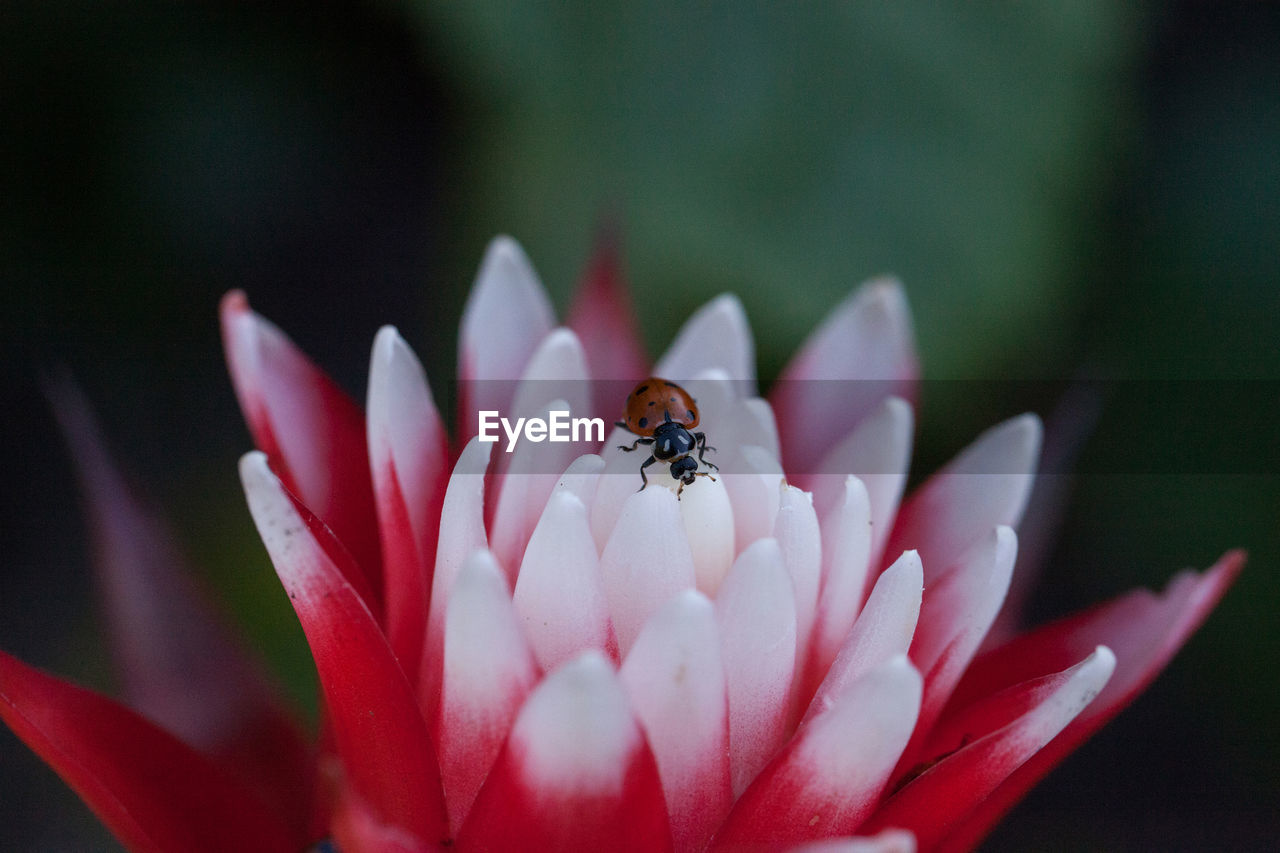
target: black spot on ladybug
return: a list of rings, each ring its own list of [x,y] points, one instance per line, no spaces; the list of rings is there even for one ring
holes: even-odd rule
[[[643,417],[638,420],[638,426],[642,429],[646,428],[648,424],[648,418]]]
[[[690,421],[690,422],[694,419],[694,415],[692,411],[686,411],[685,416],[685,420]]]
[[[669,396],[669,402],[673,403],[677,403],[677,399],[675,396],[671,396],[670,398]]]
[[[638,387],[631,393],[635,394],[639,394],[644,392],[650,387],[646,384]]]
[[[649,401],[647,405],[650,407],[652,407],[656,405],[656,401]]]

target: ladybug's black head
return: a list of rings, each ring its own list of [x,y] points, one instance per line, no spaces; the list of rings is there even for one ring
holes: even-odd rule
[[[694,482],[696,472],[699,466],[697,461],[690,455],[686,455],[670,463],[670,468],[671,476],[675,479],[683,480],[684,485],[690,485]]]

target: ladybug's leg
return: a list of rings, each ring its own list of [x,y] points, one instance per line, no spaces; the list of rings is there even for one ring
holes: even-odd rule
[[[650,457],[641,465],[640,472],[642,479],[642,488],[637,491],[642,491],[647,487],[648,483],[645,469],[656,461],[656,457],[650,454]]]
[[[649,445],[654,443],[654,438],[639,438],[630,446],[618,445],[618,448],[624,451],[629,452],[636,450],[640,444]]]
[[[719,470],[718,466],[711,462],[706,461],[704,458],[706,451],[715,451],[717,448],[707,446],[707,438],[705,432],[694,433],[695,445],[699,449],[698,460],[700,464],[704,464],[713,469]]]

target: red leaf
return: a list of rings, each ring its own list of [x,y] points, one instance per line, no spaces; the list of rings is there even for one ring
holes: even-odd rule
[[[178,851],[220,853],[226,850],[275,852],[300,849],[307,840],[289,826],[284,817],[256,798],[250,791],[198,752],[111,699],[52,677],[0,652],[0,718],[73,788],[123,844],[136,851]]]

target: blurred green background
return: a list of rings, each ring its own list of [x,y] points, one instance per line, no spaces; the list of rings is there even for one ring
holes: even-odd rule
[[[987,843],[987,849],[1271,849],[1280,830],[1273,794],[1280,789],[1280,582],[1280,474],[1273,431],[1280,403],[1280,9],[1273,4],[777,4],[640,4],[368,3],[18,3],[0,9],[0,441],[8,448],[0,509],[0,647],[80,681],[111,688],[71,472],[37,385],[39,372],[67,365],[98,406],[116,448],[301,702],[310,701],[308,652],[242,505],[234,461],[250,445],[222,367],[215,315],[218,296],[236,286],[361,399],[370,343],[379,324],[397,323],[441,385],[452,374],[458,313],[488,237],[503,231],[520,238],[562,311],[602,217],[621,222],[635,300],[650,354],[658,353],[690,310],[722,290],[739,292],[756,329],[762,377],[773,377],[813,324],[861,279],[893,271],[907,284],[927,378],[981,380],[927,385],[916,463],[926,473],[994,421],[1030,407],[1046,415],[1055,400],[1013,380],[1089,377],[1173,381],[1161,406],[1105,401],[1057,544],[1030,606],[1046,619],[1247,546],[1252,558],[1238,585],[1154,688],[1037,789]],[[0,735],[0,850],[113,849],[73,795],[6,731]]]

